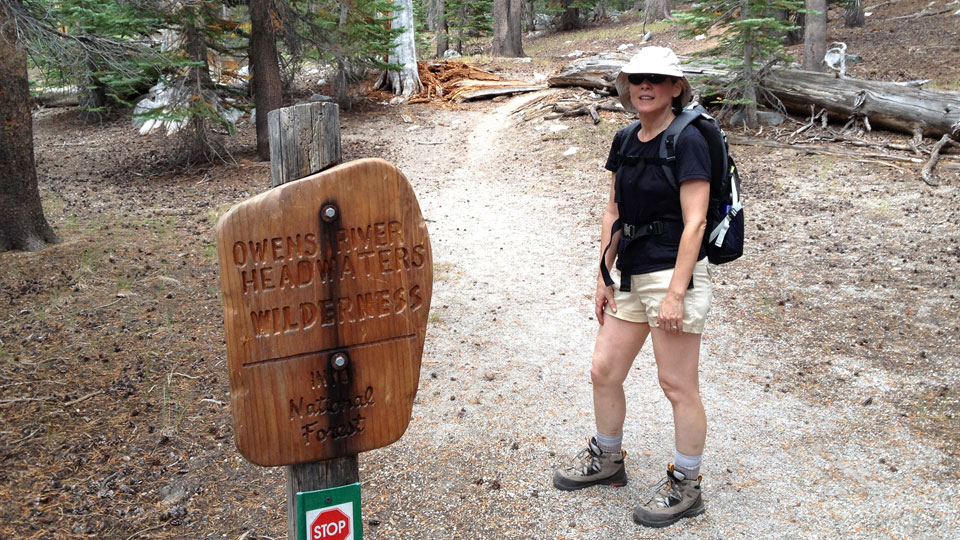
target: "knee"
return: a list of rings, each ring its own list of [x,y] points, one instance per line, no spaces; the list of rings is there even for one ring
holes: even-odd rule
[[[691,404],[698,403],[700,399],[697,381],[687,381],[661,374],[659,377],[659,383],[662,390],[670,402],[675,405],[682,404]]]
[[[594,386],[608,386],[622,384],[626,376],[620,376],[619,370],[617,370],[615,364],[611,359],[599,354],[595,354],[592,360],[590,372],[592,382]]]

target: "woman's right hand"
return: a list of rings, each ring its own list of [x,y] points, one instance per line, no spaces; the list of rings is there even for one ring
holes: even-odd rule
[[[608,304],[612,312],[616,314],[617,308],[614,299],[613,286],[606,286],[602,278],[599,278],[595,298],[595,310],[597,318],[600,325],[604,325],[604,306]]]

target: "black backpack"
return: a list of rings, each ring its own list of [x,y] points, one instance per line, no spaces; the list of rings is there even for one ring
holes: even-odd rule
[[[711,181],[704,246],[710,263],[723,264],[737,259],[742,255],[744,239],[744,219],[739,177],[736,166],[729,152],[726,136],[715,119],[700,104],[692,104],[679,113],[664,133],[657,158],[647,159],[647,163],[661,165],[667,178],[680,193],[675,173],[676,159],[676,140],[686,126],[692,124],[699,130],[707,143],[711,162]],[[623,230],[626,238],[631,239],[653,234],[661,234],[666,227],[676,229],[676,225],[659,222],[639,225],[626,225],[617,220],[612,227],[611,239],[618,230]],[[609,245],[601,258],[600,267],[604,282],[609,286],[614,284],[603,260]],[[628,126],[624,144],[641,129],[638,121]],[[621,290],[629,290],[629,280],[623,280]]]

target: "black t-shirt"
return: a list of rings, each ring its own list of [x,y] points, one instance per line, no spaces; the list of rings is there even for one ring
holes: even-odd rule
[[[661,165],[639,163],[634,165],[622,162],[621,156],[657,157],[663,133],[643,144],[636,136],[630,137],[625,127],[615,135],[605,168],[618,175],[619,183],[616,197],[622,222],[637,225],[658,221],[683,223],[679,191],[669,182]],[[678,240],[667,235],[640,237],[629,243],[626,252],[620,251],[616,264],[623,274],[642,274],[675,267],[679,244]],[[692,179],[711,179],[709,149],[704,138],[696,127],[689,125],[677,137],[675,174],[679,183]],[[702,246],[697,260],[706,256],[705,250]],[[624,198],[629,198],[628,204],[623,203]],[[626,240],[621,240],[621,246],[625,244]]]

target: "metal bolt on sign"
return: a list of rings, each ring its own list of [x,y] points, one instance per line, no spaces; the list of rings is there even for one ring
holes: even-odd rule
[[[321,219],[328,223],[332,222],[336,220],[339,214],[337,206],[332,204],[328,204],[321,208]]]
[[[340,352],[332,355],[330,361],[331,365],[334,369],[341,370],[345,368],[349,360],[349,359],[346,353]]]

